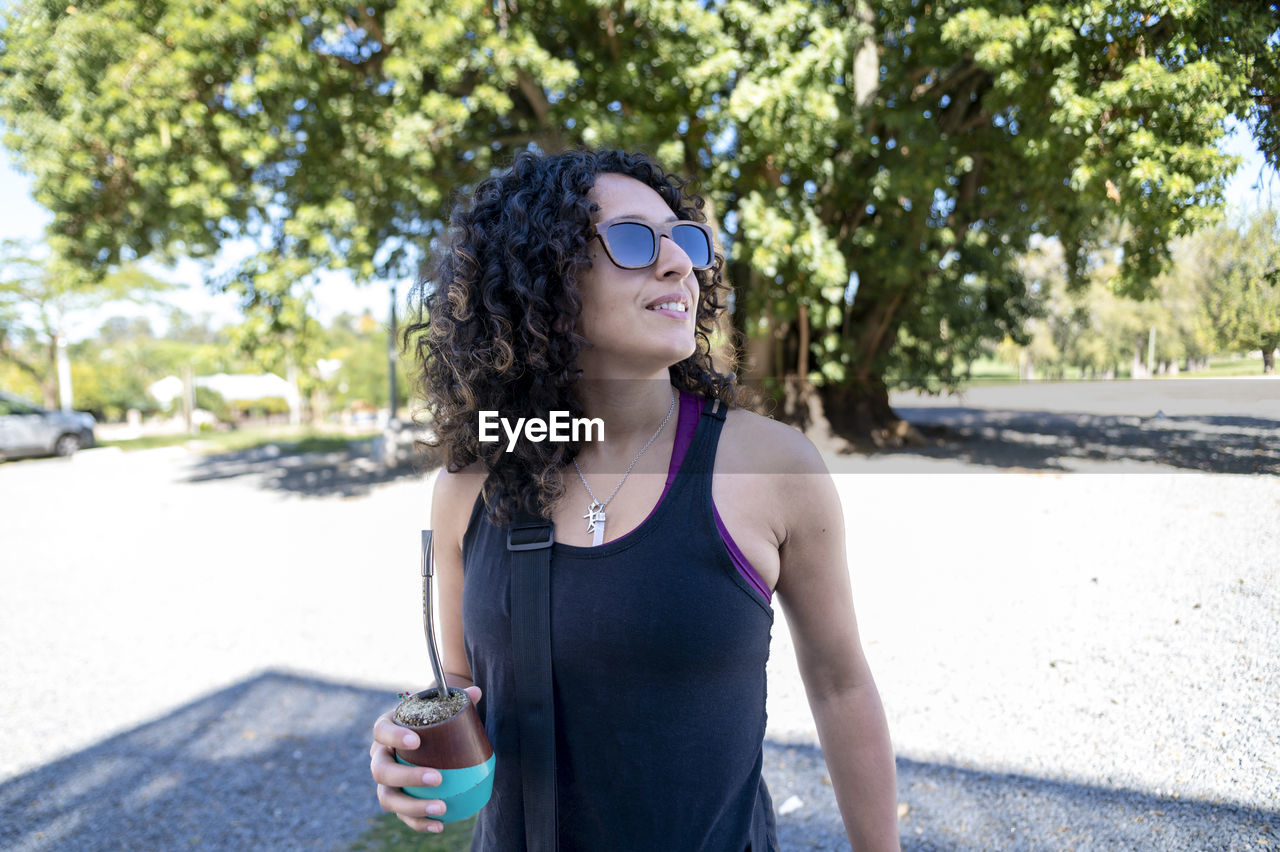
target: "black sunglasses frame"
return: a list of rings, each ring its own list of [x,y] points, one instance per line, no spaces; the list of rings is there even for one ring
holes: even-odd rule
[[[706,238],[710,259],[706,265],[693,264],[694,269],[704,270],[713,267],[715,259],[715,245],[712,230],[708,224],[686,220],[676,220],[660,223],[654,223],[643,219],[627,218],[619,218],[598,223],[594,227],[594,236],[599,238],[611,262],[617,267],[630,270],[647,268],[653,265],[658,259],[661,238],[666,236],[679,246],[672,233],[674,228],[682,226],[691,226],[701,231]],[[653,236],[653,252],[647,262],[637,265],[623,264],[614,254],[607,237],[607,232],[610,227],[617,224],[635,224],[647,228]]]

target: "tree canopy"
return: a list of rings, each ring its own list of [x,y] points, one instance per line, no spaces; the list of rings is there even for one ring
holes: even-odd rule
[[[986,342],[1023,334],[1034,304],[1017,261],[1033,238],[1059,237],[1070,279],[1084,286],[1092,246],[1113,221],[1125,222],[1118,286],[1126,294],[1148,293],[1175,237],[1211,221],[1233,162],[1216,148],[1229,115],[1246,122],[1272,164],[1280,163],[1280,133],[1274,113],[1280,68],[1276,2],[1207,0],[1016,2],[673,0],[623,3],[598,0],[416,0],[296,5],[283,0],[26,2],[9,7],[0,34],[0,114],[20,165],[35,177],[37,200],[53,212],[49,241],[57,255],[91,272],[143,255],[208,256],[231,238],[252,238],[259,250],[224,282],[265,319],[263,334],[296,326],[305,312],[306,284],[319,268],[346,268],[358,281],[412,276],[458,194],[529,144],[550,151],[581,144],[649,149],[708,193],[731,256],[735,327],[748,339],[748,376],[820,385],[828,413],[856,431],[882,436],[893,423],[886,389],[894,383],[937,390],[963,380],[963,367]]]

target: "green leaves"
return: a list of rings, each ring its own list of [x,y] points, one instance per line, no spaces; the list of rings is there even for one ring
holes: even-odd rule
[[[1218,343],[1226,348],[1269,352],[1280,346],[1280,287],[1274,283],[1280,265],[1280,212],[1270,210],[1257,213],[1236,227],[1222,225],[1199,236],[1198,246],[1201,262],[1197,281],[1218,335]]]

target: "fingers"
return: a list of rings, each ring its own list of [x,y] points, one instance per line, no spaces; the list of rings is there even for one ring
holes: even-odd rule
[[[446,809],[445,803],[437,799],[420,799],[402,792],[404,787],[433,787],[442,784],[442,774],[433,768],[404,765],[395,760],[394,749],[415,749],[421,744],[415,732],[394,722],[394,710],[386,712],[375,721],[372,733],[373,741],[370,747],[370,772],[377,784],[377,798],[382,809],[394,814],[414,831],[437,833],[444,831],[444,824],[434,817],[442,816]],[[478,686],[465,687],[472,704],[478,704],[483,694]]]
[[[374,725],[372,734],[374,742],[390,748],[401,748],[414,749],[420,745],[419,737],[411,730],[397,724],[393,720],[394,711],[389,711],[377,719]]]
[[[442,776],[437,769],[400,764],[394,757],[394,749],[415,749],[421,744],[416,732],[395,723],[393,709],[379,717],[373,726],[370,750],[370,772],[377,784],[377,798],[382,809],[395,814],[406,825],[415,831],[437,833],[444,831],[444,824],[435,818],[444,815],[446,808],[445,803],[437,799],[420,799],[402,792],[404,787],[433,787],[442,784]],[[472,704],[478,704],[482,697],[482,690],[475,685],[464,688]]]
[[[447,808],[442,800],[416,798],[404,793],[401,787],[438,786],[443,780],[438,770],[401,764],[396,762],[391,749],[376,742],[371,746],[371,773],[377,784],[377,797],[380,805],[384,810],[396,814],[399,819],[415,831],[437,833],[443,831],[444,824],[432,817],[442,816]]]
[[[398,789],[380,783],[377,788],[377,796],[380,806],[388,812],[395,813],[400,820],[414,830],[437,833],[443,830],[445,824],[431,817],[438,817],[444,814],[446,809],[445,803],[439,800],[419,799],[409,796]]]
[[[435,787],[442,783],[441,773],[434,768],[404,765],[395,760],[392,750],[374,743],[371,753],[370,771],[373,778],[378,783],[397,788],[408,787]]]
[[[398,815],[399,819],[412,829],[416,831],[438,833],[442,832],[444,828],[444,823],[434,820],[418,819],[407,817],[402,815]]]

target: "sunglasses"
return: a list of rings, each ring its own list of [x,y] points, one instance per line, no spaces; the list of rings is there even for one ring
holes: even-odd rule
[[[595,234],[601,241],[611,261],[622,269],[641,269],[651,266],[658,258],[660,237],[666,236],[684,251],[695,269],[709,269],[714,259],[712,229],[706,224],[681,220],[655,224],[644,220],[623,218],[595,224]]]

